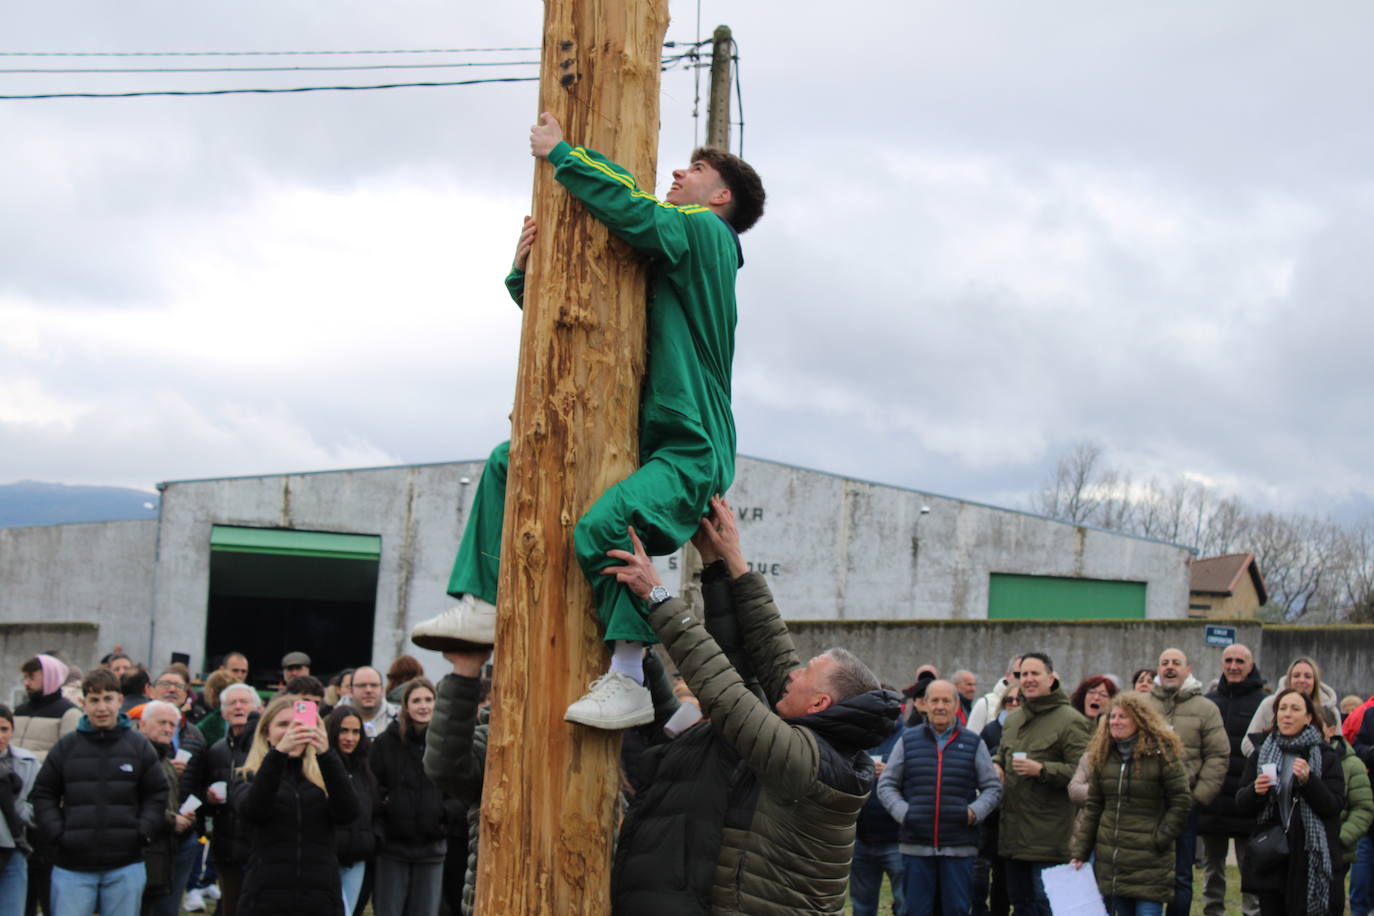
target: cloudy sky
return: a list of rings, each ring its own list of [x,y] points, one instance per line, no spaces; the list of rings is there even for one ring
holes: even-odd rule
[[[1374,8],[1366,4],[1010,2],[940,3],[876,0],[851,15],[833,4],[701,1],[701,34],[725,21],[740,42],[745,154],[766,178],[768,215],[746,236],[734,385],[740,449],[750,455],[972,499],[1021,506],[1072,442],[1091,438],[1138,478],[1190,476],[1263,507],[1349,515],[1374,508],[1371,413],[1374,265],[1374,71],[1366,62]],[[520,319],[500,283],[532,185],[526,130],[536,111],[535,83],[350,93],[0,102],[0,478],[148,487],[160,480],[476,458],[507,433]],[[0,51],[172,51],[487,48],[538,44],[540,3],[243,2],[228,4],[23,4],[0,14]],[[352,84],[509,75],[488,70],[190,74],[0,74],[0,93]],[[683,161],[694,140],[692,72],[664,73],[660,173]],[[273,65],[277,58],[4,58],[0,68]],[[697,3],[679,0],[667,37],[685,42],[697,37]],[[396,62],[396,58],[313,57],[288,64]]]

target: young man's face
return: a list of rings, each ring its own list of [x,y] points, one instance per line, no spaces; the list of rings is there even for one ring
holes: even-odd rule
[[[121,657],[112,660],[109,666],[109,670],[116,675],[120,679],[132,669],[132,664],[130,660],[126,658]]]
[[[83,706],[85,714],[94,728],[104,730],[113,728],[117,722],[120,708],[123,698],[119,692],[110,691],[95,693],[90,693],[83,695]]]
[[[24,687],[27,692],[31,694],[37,694],[41,691],[43,676],[41,668],[31,673],[23,673],[23,679]]]
[[[720,204],[728,201],[728,192],[718,171],[704,161],[698,160],[685,169],[680,169],[672,171],[673,181],[665,197],[666,202],[676,205],[698,204],[703,206],[715,203]],[[727,195],[725,200],[720,199],[722,194]]]

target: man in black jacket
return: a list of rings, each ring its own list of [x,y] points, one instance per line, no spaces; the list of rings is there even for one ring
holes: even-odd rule
[[[152,744],[134,729],[119,709],[122,698],[118,681],[108,669],[95,669],[82,680],[83,703],[86,713],[75,731],[65,736],[52,748],[38,776],[32,796],[39,843],[56,848],[52,881],[52,901],[56,915],[100,912],[104,916],[137,916],[146,877],[142,856],[143,846],[164,828],[168,786]]]
[[[1215,689],[1205,696],[1219,707],[1230,744],[1228,768],[1220,794],[1200,812],[1199,833],[1204,852],[1204,913],[1208,916],[1221,916],[1225,912],[1227,841],[1234,841],[1237,861],[1243,867],[1254,819],[1240,814],[1236,808],[1235,798],[1246,759],[1241,747],[1249,722],[1267,693],[1262,677],[1249,649],[1240,643],[1224,649],[1222,660],[1222,674]],[[1243,894],[1242,899],[1243,916],[1257,916],[1258,903],[1253,894]]]

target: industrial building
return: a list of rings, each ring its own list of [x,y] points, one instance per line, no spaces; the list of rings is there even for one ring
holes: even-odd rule
[[[476,461],[377,468],[162,483],[157,519],[0,530],[0,624],[95,622],[102,651],[121,643],[133,656],[161,663],[182,652],[197,671],[231,648],[247,653],[257,679],[270,677],[285,650],[307,649],[319,674],[411,651],[435,674],[447,667],[437,655],[408,645],[408,628],[444,609],[450,568],[482,465]],[[751,566],[768,577],[783,615],[790,620],[1169,619],[1188,615],[1190,550],[1182,546],[1054,521],[1031,514],[741,456],[730,494]],[[682,589],[685,563],[679,554],[658,560],[670,589]]]

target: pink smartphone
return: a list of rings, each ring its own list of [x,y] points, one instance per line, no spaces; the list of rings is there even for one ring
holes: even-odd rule
[[[318,719],[318,707],[315,701],[307,700],[299,700],[294,703],[293,720],[312,728],[316,726]]]

